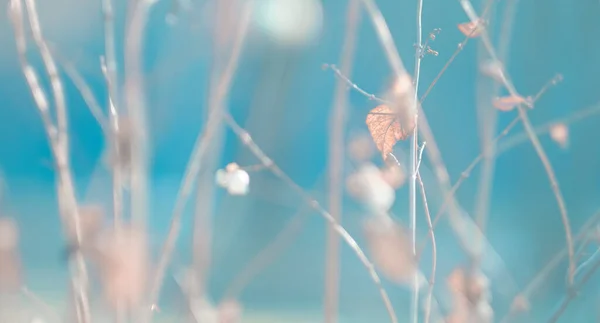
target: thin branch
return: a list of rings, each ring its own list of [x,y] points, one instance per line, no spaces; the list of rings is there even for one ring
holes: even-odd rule
[[[522,105],[517,105],[518,112],[525,130],[537,154],[543,165],[548,177],[553,192],[559,208],[564,228],[567,247],[569,256],[568,285],[572,285],[573,283],[575,268],[573,243],[571,229],[565,202],[554,171],[545,151],[542,146],[536,133],[532,126],[527,114],[527,108]],[[498,58],[486,30],[483,30],[480,36],[490,57],[497,62],[501,62]],[[472,22],[476,23],[478,19],[469,0],[460,0],[461,6]],[[512,96],[519,96],[507,73],[504,73],[502,80],[504,85]]]
[[[541,135],[548,134],[554,125],[559,124],[563,124],[567,125],[585,120],[589,117],[600,115],[600,103],[598,103],[593,106],[581,110],[569,116],[553,120],[542,125],[534,127],[536,134]],[[496,153],[500,154],[504,153],[521,144],[530,140],[525,132],[520,134],[516,134],[503,141],[499,146]]]
[[[329,211],[337,223],[341,223],[342,217],[343,182],[345,147],[344,137],[346,124],[346,109],[348,98],[345,83],[339,79],[336,85],[333,105],[330,117],[329,163],[328,167],[329,179]],[[340,259],[340,240],[331,224],[327,229],[326,243],[324,307],[324,322],[329,323],[338,322]],[[340,61],[343,75],[350,75],[353,62],[360,16],[360,3],[356,0],[350,0],[347,9],[346,28]]]
[[[370,275],[372,280],[378,289],[385,306],[392,322],[397,323],[397,318],[388,295],[382,284],[373,264],[349,233],[334,218],[320,203],[307,193],[285,173],[259,148],[247,131],[240,127],[230,115],[226,114],[224,118],[226,122],[244,145],[251,151],[260,162],[270,169],[270,171],[293,189],[304,201],[308,205],[323,217],[354,252],[357,256]]]

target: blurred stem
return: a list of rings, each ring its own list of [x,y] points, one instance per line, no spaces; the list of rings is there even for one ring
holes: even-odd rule
[[[336,83],[334,102],[330,117],[329,166],[329,212],[337,222],[341,223],[342,214],[343,184],[345,145],[344,141],[346,118],[346,107],[348,99],[348,93],[345,82],[338,79]],[[338,317],[340,261],[340,242],[339,237],[332,225],[328,225],[326,245],[326,252],[324,322],[329,323],[334,323],[338,321]],[[350,75],[355,51],[360,9],[358,0],[349,0],[347,11],[346,29],[340,62],[342,74]]]
[[[214,212],[214,202],[215,194],[214,175],[223,150],[224,124],[220,121],[215,124],[213,137],[209,144],[208,151],[205,158],[205,166],[200,173],[197,185],[193,225],[192,250],[194,281],[195,286],[191,286],[189,298],[190,315],[194,316],[193,302],[206,296],[207,282],[211,260],[212,230],[212,219]],[[220,80],[223,76],[223,57],[231,42],[224,40],[223,31],[233,27],[225,25],[220,28],[216,28],[213,34],[213,52],[209,90],[208,109],[208,116],[212,113],[218,113],[221,103],[215,100]],[[225,16],[229,14],[228,8],[232,6],[232,0],[214,1],[216,8],[214,14],[218,21],[232,21]]]
[[[55,61],[43,36],[34,0],[24,0],[34,41],[40,52],[44,66],[49,77],[56,111],[56,126],[53,122],[49,108],[48,96],[40,85],[38,75],[27,59],[27,40],[25,35],[23,7],[21,0],[12,0],[9,7],[10,13],[15,31],[17,50],[21,66],[42,119],[45,128],[56,165],[57,179],[57,194],[62,223],[68,239],[71,244],[81,245],[82,236],[78,206],[69,161],[69,147],[68,116],[63,87]],[[87,270],[82,254],[79,250],[70,260],[72,288],[75,294],[78,322],[87,323],[91,322],[87,292],[88,277]]]
[[[131,218],[133,223],[145,231],[148,214],[147,196],[148,192],[148,136],[147,129],[146,100],[144,90],[144,80],[142,71],[144,30],[150,10],[156,1],[152,0],[139,0],[131,4],[131,13],[127,26],[125,52],[125,102],[131,127],[131,163],[130,167],[131,195]]]
[[[245,42],[251,12],[254,1],[245,2],[241,18],[239,24],[238,32],[235,39],[231,54],[223,71],[216,87],[211,95],[211,101],[208,105],[215,108],[209,111],[209,115],[203,131],[197,138],[192,154],[188,162],[182,183],[181,183],[171,217],[171,221],[165,242],[164,242],[155,274],[151,283],[151,288],[149,300],[151,306],[155,305],[158,300],[166,271],[172,256],[182,224],[182,218],[188,199],[191,194],[202,165],[202,162],[210,146],[210,144],[218,128],[222,122],[222,114],[225,107],[225,101],[230,89],[234,74],[237,68],[241,51]],[[152,319],[149,317],[148,322]]]
[[[477,88],[477,109],[479,120],[479,130],[481,141],[481,150],[484,156],[481,169],[474,213],[474,218],[482,233],[485,233],[490,201],[492,193],[496,154],[496,146],[497,142],[494,139],[497,128],[498,111],[491,104],[493,98],[497,97],[501,88],[499,83],[480,73],[478,77]],[[500,40],[498,48],[498,54],[500,59],[507,65],[508,54],[517,0],[505,1],[505,7],[502,18],[500,30]],[[479,43],[478,50],[478,63],[480,67],[489,57],[482,43]],[[480,262],[481,254],[475,260],[476,264]],[[491,13],[495,12],[490,0]],[[487,28],[492,24],[490,23]]]
[[[103,69],[108,90],[109,119],[111,131],[107,133],[107,139],[110,143],[109,145],[112,149],[111,155],[113,159],[112,167],[113,177],[113,213],[114,225],[116,229],[120,229],[122,224],[123,212],[123,191],[121,159],[121,152],[117,143],[119,134],[119,116],[116,104],[118,102],[117,89],[116,65],[114,31],[114,16],[112,0],[103,0],[102,4],[103,8],[104,18],[105,57]]]
[[[416,44],[415,61],[413,82],[414,84],[414,109],[415,113],[414,118],[414,127],[410,150],[411,168],[411,176],[409,186],[409,211],[411,235],[411,240],[413,257],[416,257],[417,224],[416,215],[417,176],[418,150],[418,133],[419,101],[418,92],[419,86],[421,61],[424,49],[422,42],[422,20],[423,0],[417,0],[416,23]],[[413,282],[411,300],[411,322],[418,323],[419,305],[419,277],[416,272],[413,278]]]

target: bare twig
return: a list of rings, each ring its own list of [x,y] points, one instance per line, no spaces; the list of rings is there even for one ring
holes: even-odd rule
[[[581,121],[593,116],[600,114],[600,102],[590,107],[583,109],[569,116],[550,121],[542,125],[534,127],[536,134],[541,135],[549,133],[553,125],[560,123],[567,125]],[[501,154],[513,148],[518,145],[530,141],[526,133],[520,133],[509,137],[500,144],[499,145],[496,154]]]
[[[372,280],[378,289],[392,322],[397,323],[397,318],[388,295],[382,284],[373,264],[367,257],[352,237],[319,202],[307,193],[274,163],[257,145],[247,131],[240,127],[230,115],[226,114],[224,118],[226,122],[244,145],[251,151],[260,162],[270,169],[271,172],[278,177],[293,189],[305,202],[309,206],[316,211],[323,217],[354,252],[364,266],[368,271]]]
[[[469,40],[473,34],[480,31],[480,28],[484,28],[478,23],[471,31],[468,35],[466,35],[463,41],[457,45],[457,49],[454,52],[450,58],[445,64],[438,74],[436,76],[420,99],[421,104],[422,104],[438,81],[458,55],[466,46]],[[493,2],[493,0],[488,0],[487,4],[484,10],[482,15],[482,19],[485,19]]]

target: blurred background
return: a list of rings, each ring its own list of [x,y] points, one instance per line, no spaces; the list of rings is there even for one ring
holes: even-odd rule
[[[250,132],[257,144],[297,183],[327,206],[327,170],[331,115],[336,79],[333,70],[321,68],[323,64],[339,64],[346,25],[347,1],[291,0],[260,0],[251,18],[250,28],[226,104],[234,119]],[[161,317],[182,312],[184,298],[172,276],[191,263],[194,206],[211,212],[212,240],[208,293],[218,301],[239,271],[296,216],[307,216],[287,248],[244,289],[239,298],[250,318],[262,316],[261,322],[322,322],[325,261],[326,222],[315,213],[311,213],[292,189],[267,171],[250,172],[249,193],[244,196],[232,196],[216,185],[207,204],[189,205],[183,217],[183,227],[161,296]],[[205,128],[212,65],[223,54],[215,49],[215,31],[227,41],[235,37],[235,29],[214,15],[218,1],[204,0],[158,1],[149,13],[142,58],[150,148],[148,229],[153,253],[157,253],[165,238],[178,188],[197,135]],[[16,218],[20,229],[20,247],[27,287],[62,311],[68,299],[68,273],[63,254],[65,243],[59,221],[52,156],[41,120],[19,64],[13,30],[7,14],[8,0],[0,0],[0,164],[3,180],[0,213]],[[554,0],[507,0],[494,2],[489,21],[490,34],[496,46],[501,42],[502,26],[509,25],[506,69],[522,96],[534,95],[559,72],[564,80],[547,91],[529,114],[534,127],[565,119],[599,105],[598,76],[600,72],[600,3],[596,0],[569,2]],[[525,287],[547,262],[565,246],[564,231],[546,173],[534,149],[518,124],[503,142],[514,143],[496,158],[486,234],[490,244],[503,261],[501,270],[515,283],[508,292],[494,292],[503,281],[490,278],[496,322],[505,315],[516,292]],[[481,150],[484,134],[496,134],[518,115],[515,111],[486,113],[495,110],[491,104],[481,106],[481,96],[490,91],[480,73],[481,41],[471,38],[434,87],[423,106],[453,184]],[[37,2],[43,33],[61,58],[77,68],[103,107],[107,106],[107,91],[98,59],[104,52],[102,1],[55,0]],[[600,207],[600,115],[593,112],[568,124],[568,146],[564,149],[544,133],[539,138],[552,163],[565,198],[574,234]],[[110,174],[106,167],[104,135],[72,81],[63,77],[68,106],[72,169],[80,202],[110,204]],[[427,44],[440,55],[426,55],[422,61],[420,95],[428,87],[465,38],[456,25],[469,21],[458,1],[425,0],[423,7],[423,38],[437,27],[442,31]],[[339,322],[388,322],[383,304],[366,270],[346,244],[341,247]],[[351,80],[366,91],[381,96],[388,88],[393,74],[368,15],[361,9]],[[378,1],[408,72],[413,72],[417,1]],[[445,298],[445,276],[468,260],[444,218],[436,230],[438,261],[436,296],[444,313],[451,304]],[[565,259],[532,297],[530,312],[511,321],[545,322],[565,293]],[[592,278],[561,318],[566,322],[599,322],[600,278]],[[369,133],[364,121],[367,114],[377,103],[348,88],[346,142]],[[221,151],[215,152],[216,166],[223,169],[230,161],[246,166],[260,163],[228,128],[224,133]],[[369,213],[349,196],[343,198],[343,224],[362,246],[366,243],[361,225]],[[124,81],[124,49],[128,3],[122,1],[114,3],[119,85]],[[473,215],[477,201],[480,168],[476,168],[455,195],[465,211]],[[426,157],[420,168],[433,214],[440,208],[443,196]],[[401,322],[408,321],[409,290],[383,279]],[[408,188],[398,188],[391,212],[399,222],[408,223]],[[397,143],[394,152],[408,168],[409,141]],[[428,234],[419,199],[418,230],[421,241]],[[28,56],[35,67],[43,71],[39,55],[32,45]],[[426,248],[420,267],[427,273],[431,270],[430,249]],[[345,156],[343,174],[349,176],[357,166]],[[485,1],[473,1],[474,8],[481,13]],[[598,247],[593,241],[584,260]],[[91,297],[93,304],[102,302],[100,295]],[[374,155],[373,162],[383,164],[378,153]],[[231,9],[243,2],[230,0]],[[49,89],[47,78],[42,77],[42,85]]]

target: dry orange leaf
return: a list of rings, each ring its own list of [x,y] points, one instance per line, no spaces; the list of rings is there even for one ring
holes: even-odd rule
[[[522,104],[527,104],[528,106],[528,100],[520,96],[509,96],[501,97],[494,99],[493,103],[494,107],[501,111],[505,111],[505,112],[513,110],[517,105]]]
[[[384,161],[392,151],[392,150],[397,141],[406,139],[409,135],[412,129],[404,129],[396,117],[393,111],[386,105],[379,105],[370,111],[366,118],[366,123],[377,148],[382,154]]]
[[[483,30],[483,26],[482,23],[478,22],[471,22],[473,21],[469,22],[458,24],[458,28],[461,33],[470,38],[474,38],[479,36]]]

